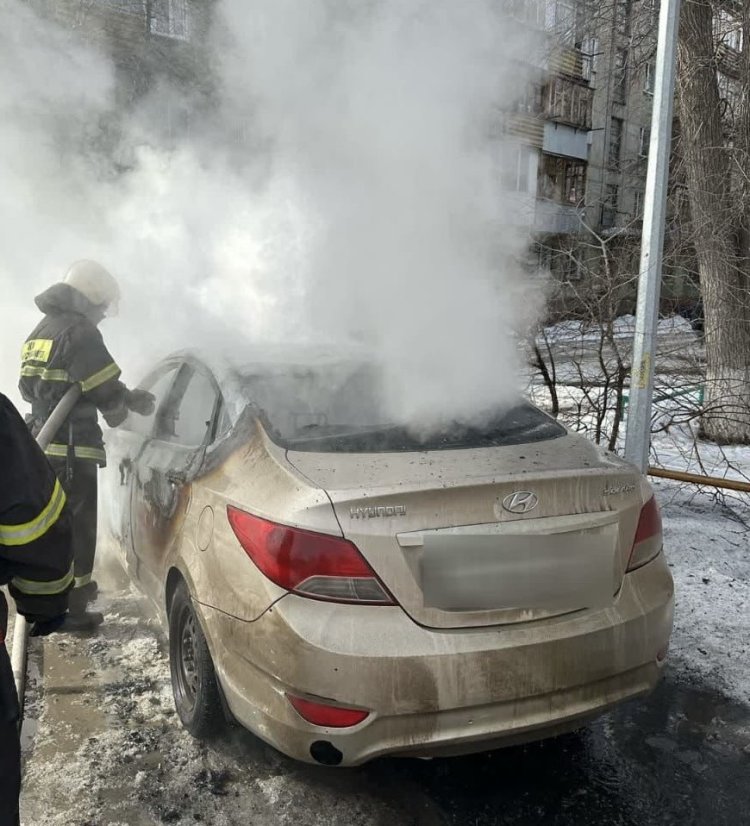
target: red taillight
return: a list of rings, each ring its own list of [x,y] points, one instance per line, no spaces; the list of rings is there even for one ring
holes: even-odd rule
[[[300,716],[306,721],[317,726],[331,728],[346,728],[355,726],[364,721],[369,716],[370,712],[357,709],[344,708],[308,700],[291,695],[287,695],[288,700]]]
[[[231,527],[246,553],[266,577],[279,586],[302,596],[328,601],[380,605],[394,605],[393,600],[368,563],[352,543],[342,538],[286,526],[263,519],[228,505],[227,514]]]
[[[638,524],[627,570],[629,572],[641,567],[655,558],[662,549],[662,520],[656,500],[653,496],[642,508]]]

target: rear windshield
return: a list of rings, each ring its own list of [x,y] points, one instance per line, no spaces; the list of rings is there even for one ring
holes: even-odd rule
[[[511,408],[499,411],[480,427],[455,424],[424,434],[389,420],[378,400],[378,381],[375,373],[369,367],[355,370],[317,369],[313,370],[296,368],[288,371],[243,376],[243,384],[249,400],[256,409],[270,437],[283,448],[301,452],[362,453],[413,452],[507,446],[541,442],[565,436],[564,428],[530,404],[523,402]]]

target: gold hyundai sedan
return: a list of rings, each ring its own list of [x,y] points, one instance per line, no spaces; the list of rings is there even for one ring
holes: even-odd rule
[[[177,712],[186,728],[198,738],[218,732],[228,716],[292,758],[327,765],[355,765],[385,754],[428,756],[466,753],[545,737],[575,728],[619,702],[651,691],[659,679],[673,623],[673,583],[663,552],[660,513],[649,484],[631,465],[574,434],[526,402],[499,412],[482,427],[454,426],[419,434],[388,421],[379,404],[377,370],[365,363],[298,352],[265,350],[250,363],[209,362],[183,353],[161,362],[140,385],[157,396],[156,412],[148,419],[134,417],[107,437],[109,458],[102,500],[104,526],[137,584],[155,602],[168,630],[172,681]]]

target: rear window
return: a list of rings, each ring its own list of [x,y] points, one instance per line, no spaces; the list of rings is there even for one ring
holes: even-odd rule
[[[358,453],[413,452],[498,447],[542,442],[565,436],[564,428],[530,404],[523,402],[511,408],[499,411],[481,427],[454,424],[427,434],[390,422],[379,401],[377,374],[371,368],[349,369],[295,369],[289,371],[243,376],[243,383],[248,398],[257,411],[270,437],[283,448],[300,452]]]

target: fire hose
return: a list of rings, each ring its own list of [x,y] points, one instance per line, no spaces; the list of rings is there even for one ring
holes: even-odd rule
[[[14,681],[22,714],[24,702],[26,668],[27,662],[28,625],[23,615],[17,614],[15,622],[11,655],[11,664]],[[44,451],[53,439],[79,399],[82,391],[80,384],[75,384],[68,390],[45,423],[35,440]]]

